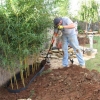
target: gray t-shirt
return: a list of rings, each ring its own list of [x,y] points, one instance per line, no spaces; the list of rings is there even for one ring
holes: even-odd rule
[[[65,29],[65,28],[61,30],[63,34],[61,35],[68,35],[68,36],[76,34],[75,28],[71,29]],[[67,17],[62,17],[62,25],[65,26],[63,25],[68,25],[72,23],[73,23],[71,19]],[[54,32],[57,33],[58,29],[59,28],[54,28]]]

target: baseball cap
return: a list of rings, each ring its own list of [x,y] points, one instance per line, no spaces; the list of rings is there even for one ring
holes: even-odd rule
[[[55,26],[59,24],[59,23],[62,18],[61,17],[58,17],[54,18],[54,24]]]

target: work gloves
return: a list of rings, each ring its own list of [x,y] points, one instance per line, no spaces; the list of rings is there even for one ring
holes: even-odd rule
[[[60,30],[64,28],[62,25],[59,25],[58,28]]]

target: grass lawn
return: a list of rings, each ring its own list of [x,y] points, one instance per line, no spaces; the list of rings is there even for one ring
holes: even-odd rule
[[[95,57],[96,58],[93,58],[89,60],[86,61],[86,67],[91,70],[94,69],[99,71],[100,73],[100,36],[95,36],[94,34],[93,40],[97,41],[97,43],[94,43],[93,46],[94,49],[97,49],[97,53],[98,52]]]

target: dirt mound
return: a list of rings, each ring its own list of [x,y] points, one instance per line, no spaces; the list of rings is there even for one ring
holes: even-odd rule
[[[95,70],[90,71],[87,69],[83,69],[80,67],[76,65],[72,65],[72,66],[67,68],[57,69],[49,70],[48,67],[48,65],[41,75],[36,78],[29,87],[28,89],[16,94],[9,93],[7,90],[2,87],[0,89],[0,100],[16,100],[24,98],[31,98],[33,100],[100,100],[100,73]]]

